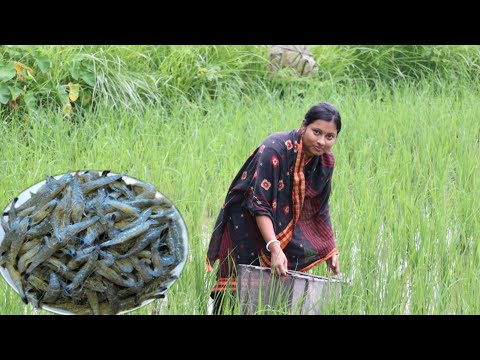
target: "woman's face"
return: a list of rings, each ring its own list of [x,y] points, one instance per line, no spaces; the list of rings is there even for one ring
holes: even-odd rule
[[[304,151],[307,157],[312,156],[318,156],[323,154],[329,151],[336,141],[337,133],[336,124],[332,121],[319,120],[314,121],[307,126],[303,125],[302,128],[304,132],[303,137],[303,145]]]

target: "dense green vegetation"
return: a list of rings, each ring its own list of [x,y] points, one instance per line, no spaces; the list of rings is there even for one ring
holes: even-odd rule
[[[189,230],[189,257],[181,277],[168,292],[168,304],[157,301],[135,312],[141,314],[205,314],[213,273],[205,274],[206,249],[212,228],[230,182],[247,156],[271,132],[289,130],[300,126],[303,116],[310,106],[321,101],[331,102],[339,108],[343,122],[342,131],[333,150],[336,160],[331,203],[331,213],[344,276],[353,280],[338,303],[328,309],[329,314],[471,314],[480,312],[479,245],[479,207],[480,191],[478,163],[480,144],[478,70],[480,47],[354,46],[311,47],[320,68],[310,78],[299,78],[287,70],[272,77],[265,70],[268,61],[267,47],[109,46],[44,46],[33,48],[1,46],[0,51],[0,167],[0,205],[2,209],[24,189],[52,175],[80,169],[108,169],[152,183],[176,204]],[[0,280],[0,314],[48,313],[25,306],[5,282]],[[311,272],[325,276],[325,267],[322,263]],[[32,69],[22,68],[17,72],[14,61]]]

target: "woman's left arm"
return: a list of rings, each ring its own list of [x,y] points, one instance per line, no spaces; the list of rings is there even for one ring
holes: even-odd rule
[[[329,207],[329,200],[331,192],[331,178],[328,180],[324,190],[320,196],[321,196],[320,202],[324,204],[323,205],[320,210],[318,214],[323,221],[327,224],[330,230],[333,237],[333,229],[330,216]],[[337,276],[340,272],[339,255],[338,250],[331,257],[326,260],[327,267]]]
[[[288,262],[286,256],[281,248],[279,241],[272,241],[267,249],[271,254],[271,268],[276,274],[281,276],[285,276],[288,269]],[[271,219],[267,216],[263,215],[258,215],[260,216],[256,216],[256,221],[261,234],[267,244],[271,241],[268,240],[276,240],[276,237]]]

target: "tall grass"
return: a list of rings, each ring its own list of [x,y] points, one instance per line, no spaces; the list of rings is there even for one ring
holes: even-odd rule
[[[106,102],[117,108],[143,111],[148,106],[167,106],[173,100],[180,97],[187,101],[195,101],[199,98],[215,98],[220,92],[231,91],[242,93],[249,93],[266,79],[267,46],[126,46],[96,45],[92,46],[0,46],[0,67],[6,63],[19,62],[31,68],[36,80],[9,80],[8,85],[25,89],[34,95],[38,106],[64,105],[65,100],[59,101],[59,93],[65,93],[69,82],[80,84],[79,99],[74,105],[76,113],[85,111],[86,103],[89,109],[96,109],[97,103]],[[45,72],[41,72],[32,54],[37,51],[50,61],[50,67]],[[9,106],[1,106],[0,110],[10,114]]]
[[[214,100],[225,92],[232,92],[251,97],[259,87],[271,92],[278,91],[288,92],[295,88],[308,86],[309,82],[314,81],[320,84],[337,84],[351,86],[366,84],[372,87],[384,83],[394,86],[407,81],[418,81],[427,79],[441,88],[455,86],[459,82],[477,80],[480,74],[480,46],[401,46],[397,45],[379,46],[310,46],[318,66],[318,71],[308,78],[299,77],[288,71],[281,71],[274,77],[267,69],[270,60],[268,46],[150,46],[146,45],[126,46],[97,45],[83,46],[10,46],[0,45],[0,97],[5,104],[0,106],[0,115],[7,118],[23,111],[35,112],[37,108],[52,107],[64,108],[66,114],[70,114],[70,105],[76,114],[96,110],[99,103],[107,102],[115,108],[143,111],[148,107],[157,106],[167,109],[181,98],[185,103]],[[15,74],[12,67],[17,61],[33,71],[28,76],[25,72],[9,78],[6,66]],[[68,101],[69,83],[79,86],[77,100]]]
[[[402,45],[383,45],[325,46],[311,46],[313,53],[318,64],[320,78],[343,83],[359,83],[363,82],[372,85],[381,82],[393,85],[406,81],[416,81],[427,79],[441,86],[445,84],[453,84],[461,80],[477,80],[480,74],[480,46],[462,46],[458,45],[450,46]]]
[[[79,169],[108,169],[150,182],[174,202],[185,220],[189,235],[189,253],[187,263],[179,279],[168,291],[168,302],[157,301],[135,312],[139,314],[206,314],[208,294],[213,282],[213,273],[205,274],[205,259],[209,236],[230,182],[251,151],[270,133],[297,128],[310,105],[326,100],[338,106],[343,120],[342,131],[333,150],[336,156],[331,203],[331,212],[343,274],[354,281],[345,289],[342,298],[329,312],[339,314],[470,314],[480,312],[479,293],[479,205],[480,191],[478,163],[480,144],[478,89],[469,83],[458,84],[455,88],[442,90],[428,82],[415,85],[405,85],[392,89],[388,87],[319,87],[314,84],[309,87],[293,89],[281,97],[276,93],[264,91],[246,97],[230,92],[219,93],[216,100],[190,104],[179,98],[167,109],[159,107],[133,111],[101,105],[96,114],[74,121],[65,120],[61,111],[41,110],[37,117],[20,117],[2,124],[0,134],[0,207],[4,208],[21,191],[45,177]],[[4,281],[0,281],[0,314],[38,313],[30,305],[25,306]],[[325,276],[325,267],[322,263],[311,272]]]

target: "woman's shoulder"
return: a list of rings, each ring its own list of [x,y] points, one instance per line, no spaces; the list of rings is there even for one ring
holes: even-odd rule
[[[284,132],[277,132],[270,135],[264,139],[261,145],[261,148],[276,152],[282,152],[289,149],[292,145],[298,135],[298,129]]]
[[[266,138],[264,139],[264,143],[270,140],[286,140],[289,138],[290,138],[291,131],[286,131],[284,132],[276,132],[271,134]]]
[[[329,168],[333,168],[335,163],[335,158],[333,153],[329,151],[321,155],[321,157],[322,165]]]

